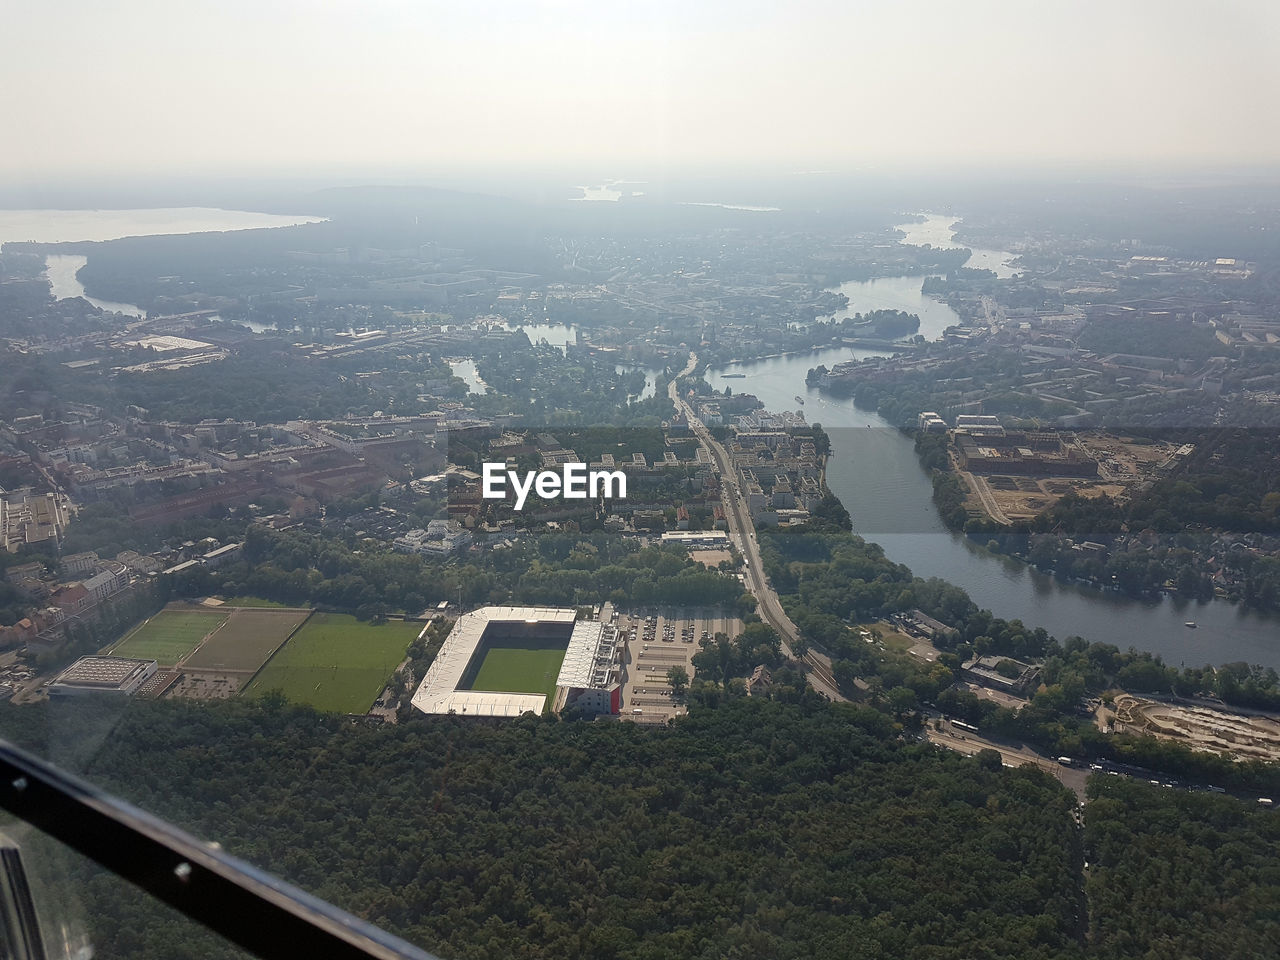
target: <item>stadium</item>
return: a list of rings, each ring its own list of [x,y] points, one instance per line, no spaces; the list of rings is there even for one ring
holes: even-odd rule
[[[425,713],[509,718],[528,712],[576,710],[596,714],[619,714],[621,701],[620,665],[621,646],[613,626],[599,621],[578,619],[574,609],[491,606],[460,616],[411,700],[414,707]]]

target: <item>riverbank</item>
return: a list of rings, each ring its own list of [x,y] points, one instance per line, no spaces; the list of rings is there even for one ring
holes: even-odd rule
[[[915,350],[927,345],[910,344],[897,341],[887,341],[858,338],[844,338],[841,345],[822,344],[818,346],[749,357],[736,357],[729,359],[716,359],[718,365],[746,365],[794,357],[807,357],[832,351],[846,351],[851,347],[862,347],[876,350],[878,355],[885,356],[884,350]],[[728,374],[725,379],[750,379],[750,374]]]
[[[1142,482],[1163,483],[1164,478],[1135,474],[1127,485],[1094,477],[987,475],[963,470],[952,443],[943,435],[914,432],[914,445],[921,468],[932,474],[934,503],[945,525],[995,555],[1024,563],[1062,583],[1073,583],[1147,602],[1164,596],[1184,602],[1226,601],[1266,615],[1278,611],[1260,574],[1254,572],[1252,601],[1234,562],[1209,560],[1237,535],[1224,530],[1183,531],[1176,536],[1151,529],[1141,519],[1131,526],[1125,521],[1134,505],[1124,498],[1144,495]],[[1093,446],[1096,436],[1085,433],[1070,435],[1081,450]],[[1123,499],[1093,506],[1104,495]],[[1064,503],[1064,514],[1054,513],[1058,503]]]
[[[1160,655],[1170,664],[1244,661],[1280,668],[1280,618],[1219,601],[1192,604],[1177,596],[1138,600],[1114,592],[1055,579],[1012,557],[992,554],[943,522],[934,503],[932,478],[921,466],[912,439],[874,412],[860,409],[850,399],[837,399],[805,384],[806,372],[817,363],[850,358],[848,348],[711,367],[704,376],[717,390],[729,385],[735,393],[752,393],[771,410],[795,409],[794,395],[804,395],[807,420],[821,424],[833,441],[825,472],[827,486],[853,517],[854,530],[924,580],[935,577],[963,588],[977,604],[1001,617],[1044,628],[1058,638],[1078,635],[1125,649],[1132,647]],[[747,373],[746,379],[723,379],[724,373]],[[1196,619],[1198,630],[1187,630],[1182,623]]]

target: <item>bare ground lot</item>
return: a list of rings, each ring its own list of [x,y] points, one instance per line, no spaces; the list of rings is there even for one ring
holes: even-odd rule
[[[1048,510],[1069,491],[1083,497],[1109,496],[1113,498],[1125,498],[1134,485],[1153,479],[1159,466],[1169,460],[1177,447],[1165,442],[1146,442],[1136,438],[1097,432],[1077,431],[1079,446],[1099,463],[1099,476],[1095,478],[1012,476],[996,474],[970,476],[960,469],[952,451],[951,466],[953,471],[962,477],[967,487],[965,506],[972,516],[988,515],[1003,522],[1002,518],[1012,521],[1030,519]]]
[[[708,568],[714,570],[719,568],[720,563],[733,560],[730,552],[726,550],[690,550],[690,558],[694,561],[702,564]]]
[[[1146,442],[1132,437],[1101,432],[1082,432],[1077,435],[1085,449],[1100,462],[1100,472],[1104,478],[1111,477],[1120,482],[1151,476],[1153,470],[1172,456],[1177,447],[1164,441]]]
[[[1235,757],[1273,761],[1280,760],[1280,721],[1264,716],[1237,714],[1200,705],[1167,703],[1142,698],[1129,694],[1120,694],[1114,701],[1114,730],[1125,729],[1183,743],[1191,748],[1230,755]]]

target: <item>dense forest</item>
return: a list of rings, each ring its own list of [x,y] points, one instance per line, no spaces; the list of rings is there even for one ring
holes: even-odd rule
[[[795,704],[737,698],[698,712],[671,728],[524,719],[503,724],[427,717],[390,729],[354,726],[304,710],[261,711],[235,704],[134,703],[121,716],[93,704],[5,714],[5,727],[39,740],[72,727],[99,731],[60,755],[112,790],[445,957],[818,957],[1076,957],[1083,910],[1072,796],[1039,770],[1002,771],[999,765],[897,740],[889,718],[865,707],[833,707],[808,694]],[[129,928],[115,925],[114,886],[100,881],[84,888],[88,916],[102,919],[98,956],[209,955],[180,948],[157,913],[128,911]],[[73,717],[57,710],[97,711]]]
[[[507,722],[418,717],[395,727],[373,728],[279,704],[79,703],[0,710],[4,733],[226,849],[445,957],[667,958],[776,957],[1014,958],[1259,957],[1278,934],[1280,821],[1273,812],[1233,798],[1155,788],[1119,777],[1094,777],[1083,837],[1073,819],[1075,797],[1036,768],[1004,769],[992,751],[968,759],[901,736],[886,714],[794,692],[790,702],[729,696],[667,728],[526,718]],[[66,872],[52,889],[46,867],[38,893],[56,892],[67,915],[84,918],[99,957],[233,957],[214,937],[173,924],[172,915],[83,864],[56,857],[42,862]],[[68,874],[81,902],[67,905]]]
[[[300,530],[276,531],[253,525],[246,531],[242,559],[217,570],[201,567],[169,579],[166,584],[171,597],[249,594],[290,604],[309,603],[366,617],[404,610],[415,612],[443,599],[470,605],[497,603],[579,605],[605,602],[740,605],[743,590],[736,578],[693,562],[679,546],[648,547],[605,533],[549,533],[517,541],[508,548],[494,551],[482,563],[437,559],[373,547],[351,534]]]
[[[1090,938],[1098,957],[1213,957],[1217,960],[1246,960],[1273,955],[1280,940],[1280,818],[1272,810],[1214,795],[1174,792],[1121,777],[1093,777],[1085,817],[1085,855],[1090,864],[1086,885],[1091,911]]]

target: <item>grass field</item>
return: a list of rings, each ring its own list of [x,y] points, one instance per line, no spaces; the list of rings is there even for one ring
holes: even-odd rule
[[[111,650],[112,656],[153,659],[165,666],[173,666],[194,649],[204,637],[227,619],[228,612],[198,610],[164,609],[138,627]]]
[[[348,615],[316,613],[312,616],[272,658],[245,689],[246,696],[258,696],[278,687],[291,702],[308,704],[321,710],[346,713],[364,713],[369,709],[395,668],[403,660],[408,646],[422,629],[422,624],[391,621],[378,625],[360,622]]]
[[[470,685],[470,689],[519,693],[545,694],[549,706],[554,700],[557,679],[566,652],[564,647],[535,649],[493,646],[487,651]]]
[[[259,669],[271,655],[308,616],[309,611],[266,608],[232,610],[224,626],[214,635],[184,665],[194,670],[251,674]]]

